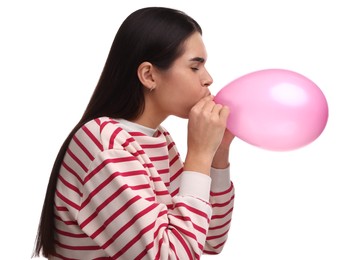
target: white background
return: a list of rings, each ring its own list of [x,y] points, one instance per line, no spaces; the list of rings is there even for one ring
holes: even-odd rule
[[[181,9],[196,19],[203,28],[203,35],[209,55],[207,66],[215,81],[210,90],[215,93],[230,81],[248,72],[268,68],[283,68],[299,72],[314,81],[324,93],[329,105],[329,120],[325,130],[312,144],[291,152],[272,152],[254,147],[236,138],[233,144],[231,158],[232,178],[236,188],[234,217],[228,241],[222,254],[218,256],[206,256],[202,259],[277,260],[357,260],[357,122],[357,103],[356,99],[357,77],[357,8],[352,0],[293,0],[187,1],[15,1],[0,2],[0,58],[1,168],[0,197],[1,202],[0,225],[0,259],[30,259],[44,196],[52,164],[62,142],[80,117],[97,82],[116,31],[125,17],[134,10],[145,6],[160,5]],[[174,137],[183,155],[185,154],[186,120],[170,118],[164,124]]]

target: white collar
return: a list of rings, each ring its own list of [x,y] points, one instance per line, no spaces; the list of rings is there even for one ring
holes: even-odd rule
[[[125,126],[124,129],[128,131],[132,131],[140,132],[148,136],[153,136],[157,130],[157,129],[150,128],[133,122],[123,119],[121,119],[117,120]]]

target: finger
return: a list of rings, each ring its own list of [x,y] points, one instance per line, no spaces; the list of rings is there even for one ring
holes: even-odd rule
[[[203,108],[207,102],[211,101],[213,100],[213,96],[212,95],[208,95],[210,96],[207,96],[203,98],[194,105],[193,108],[199,110],[203,109]]]
[[[204,111],[213,112],[214,109],[216,105],[214,101],[212,100],[208,100],[203,106],[202,110]]]
[[[220,118],[225,121],[227,121],[230,111],[228,106],[223,106],[221,110],[220,111]]]
[[[221,104],[215,104],[212,110],[212,114],[213,113],[220,115],[221,111],[223,107]]]

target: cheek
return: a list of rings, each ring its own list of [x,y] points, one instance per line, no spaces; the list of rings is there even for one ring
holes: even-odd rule
[[[163,92],[161,92],[161,99],[163,97],[164,107],[169,107],[171,111],[176,111],[173,113],[182,117],[186,117],[191,109],[203,96],[204,89],[201,87],[199,82],[196,82],[196,79],[191,77],[187,77],[187,72],[185,73],[177,73],[166,79],[164,87]]]
[[[185,105],[191,109],[196,103],[204,97],[205,93],[205,89],[201,87],[198,83],[194,84],[193,85],[191,80],[190,84],[187,85],[187,89],[186,87],[183,94],[182,92],[181,101],[186,104]]]
[[[194,94],[191,92],[187,92],[183,90],[179,91],[173,91],[166,96],[165,100],[163,100],[164,104],[163,106],[167,108],[170,115],[171,114],[184,118],[188,118],[188,115],[192,108],[200,99],[199,95]]]
[[[192,92],[186,95],[182,95],[181,100],[182,107],[184,108],[186,114],[188,115],[188,114],[192,108],[194,106],[199,102],[202,97],[198,92]]]

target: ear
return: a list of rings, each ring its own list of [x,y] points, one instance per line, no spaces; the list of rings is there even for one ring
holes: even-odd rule
[[[154,77],[154,71],[155,69],[153,65],[149,62],[144,62],[140,64],[137,70],[137,74],[139,79],[143,86],[150,90],[151,90],[156,87],[156,85]]]

